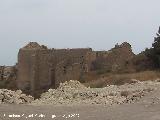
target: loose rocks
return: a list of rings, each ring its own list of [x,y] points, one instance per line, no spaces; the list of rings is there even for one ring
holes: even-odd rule
[[[35,100],[32,96],[28,96],[24,94],[23,94],[21,90],[13,91],[5,89],[0,89],[0,104],[6,104],[4,103],[11,104],[26,104],[28,103],[34,105],[46,105],[44,104],[58,105],[85,104],[92,104],[111,105],[128,103],[132,103],[137,101],[148,93],[151,92],[160,87],[160,82],[156,81],[147,81],[143,82],[137,81],[130,84],[127,83],[127,84],[119,86],[113,85],[108,85],[107,87],[103,88],[88,88],[83,85],[78,81],[72,80],[69,81],[64,83],[59,84],[61,85],[56,89],[49,89],[48,92],[43,93],[40,98]]]
[[[59,87],[56,89],[52,89],[48,90],[48,92],[42,94],[40,99],[38,99],[32,102],[32,104],[40,104],[38,105],[45,104],[50,104],[57,105],[64,104],[62,105],[75,104],[94,104],[111,105],[115,104],[132,103],[138,100],[145,95],[150,92],[154,90],[159,87],[160,87],[160,83],[155,81],[147,81],[143,82],[137,81],[130,84],[120,85],[122,86],[111,85],[104,88],[88,88],[83,85],[79,82],[78,81],[70,80],[70,81],[63,83],[61,83]]]
[[[28,96],[24,94],[23,95],[21,90],[13,91],[5,89],[0,89],[0,103],[3,104],[7,103],[8,104],[23,104],[30,103],[35,99],[31,96]]]

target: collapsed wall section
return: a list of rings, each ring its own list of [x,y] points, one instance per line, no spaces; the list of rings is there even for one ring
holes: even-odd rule
[[[16,83],[17,75],[17,66],[16,65],[14,66],[0,66],[0,89],[6,88],[4,89],[10,89],[14,90],[17,89]]]
[[[132,51],[131,46],[129,43],[125,42],[120,45],[116,45],[115,47],[108,51],[98,51],[96,52],[97,56],[97,58],[94,62],[94,69],[97,70],[103,70],[105,72],[115,72],[124,71],[126,69],[129,62],[135,55],[134,54]]]

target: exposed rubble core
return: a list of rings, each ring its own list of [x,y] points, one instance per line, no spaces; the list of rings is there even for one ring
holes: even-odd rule
[[[22,49],[28,49],[32,50],[33,49],[42,49],[44,47],[40,46],[37,42],[30,42],[30,43],[23,47]]]
[[[16,66],[0,66],[0,89],[4,88],[7,89],[13,89],[13,90],[17,89],[16,83],[17,77],[17,70]]]
[[[130,84],[120,85],[122,86],[111,85],[104,88],[88,88],[84,86],[78,81],[69,80],[71,81],[63,83],[56,89],[49,89],[48,92],[42,94],[40,99],[38,99],[32,102],[33,105],[43,105],[47,104],[58,105],[83,104],[95,104],[108,105],[121,104],[128,103],[132,103],[138,100],[142,97],[146,95],[146,94],[155,90],[159,87],[160,87],[160,82],[154,81],[148,81],[142,82],[135,80]]]
[[[0,66],[0,80],[15,80],[17,75],[16,76],[17,69],[16,71],[16,66]]]

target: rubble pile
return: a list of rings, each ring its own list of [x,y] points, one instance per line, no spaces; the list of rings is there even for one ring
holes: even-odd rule
[[[40,99],[37,99],[30,104],[34,105],[38,105],[37,104],[41,105],[46,104],[58,105],[81,104],[93,104],[110,105],[117,104],[132,103],[138,100],[142,97],[146,95],[147,93],[151,92],[159,87],[160,87],[160,82],[156,81],[146,81],[142,82],[138,81],[133,81],[133,83],[129,84],[125,84],[120,86],[112,85],[108,85],[107,87],[103,88],[88,88],[83,85],[79,82],[78,81],[70,80],[70,81],[63,83],[59,84],[61,85],[56,89],[49,89],[48,92],[42,94]]]
[[[13,91],[5,89],[0,89],[0,104],[25,104],[30,103],[35,99],[33,97],[29,95],[30,96],[28,96],[24,94],[23,95],[21,90]]]
[[[30,42],[29,44],[22,48],[23,49],[41,49],[42,47],[36,42]]]
[[[32,96],[23,94],[21,90],[13,91],[5,89],[0,89],[0,104],[28,104],[28,103],[32,105],[44,105],[48,104],[55,105],[71,105],[76,104],[74,105],[83,104],[89,104],[108,105],[112,105],[128,103],[133,103],[137,101],[148,93],[160,88],[160,81],[146,81],[142,82],[135,80],[130,84],[128,83],[120,86],[114,85],[109,85],[103,88],[92,88],[86,87],[78,81],[74,80],[70,80],[70,81],[63,83],[61,83],[59,87],[56,89],[49,89],[48,92],[43,93],[40,98],[35,100]]]

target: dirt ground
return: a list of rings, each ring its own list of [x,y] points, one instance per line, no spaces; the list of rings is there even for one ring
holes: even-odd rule
[[[53,120],[51,119],[58,120],[160,120],[160,89],[157,90],[152,92],[145,96],[139,101],[133,104],[126,104],[113,106],[109,107],[100,105],[87,105],[57,106],[53,106],[49,105],[41,106],[21,105],[0,105],[0,120],[49,120]],[[21,115],[19,119],[15,115],[13,118],[13,114],[16,115]]]

